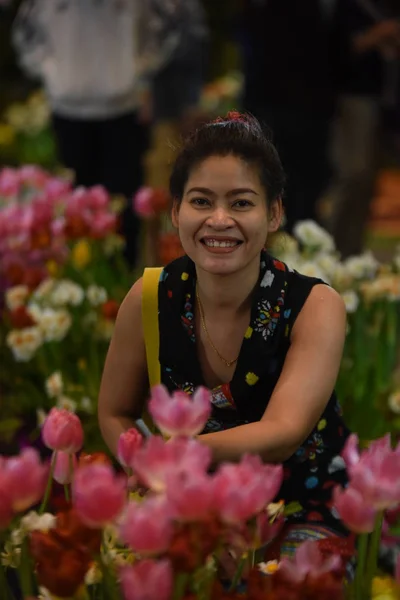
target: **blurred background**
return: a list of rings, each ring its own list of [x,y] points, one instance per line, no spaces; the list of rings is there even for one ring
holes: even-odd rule
[[[0,0],[0,390],[2,394],[0,439],[7,451],[35,441],[45,414],[54,404],[77,411],[84,421],[87,447],[101,448],[96,416],[96,400],[102,367],[120,302],[144,266],[165,264],[183,252],[169,221],[168,177],[171,163],[184,136],[199,124],[232,110],[249,111],[259,118],[275,142],[287,172],[285,235],[272,251],[302,273],[324,278],[341,293],[348,311],[349,328],[337,389],[349,424],[366,441],[387,432],[400,432],[400,0]]]

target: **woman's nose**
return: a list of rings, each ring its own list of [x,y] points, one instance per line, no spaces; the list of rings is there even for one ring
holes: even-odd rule
[[[233,225],[233,220],[228,209],[224,207],[216,207],[212,213],[209,217],[207,221],[209,225],[215,228],[225,228],[229,227]]]

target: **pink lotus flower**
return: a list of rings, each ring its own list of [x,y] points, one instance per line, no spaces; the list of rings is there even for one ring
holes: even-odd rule
[[[118,442],[117,453],[118,459],[121,465],[127,468],[131,468],[134,456],[138,449],[142,446],[143,442],[143,437],[136,428],[132,428],[121,434]]]
[[[2,474],[2,479],[5,484],[4,488],[11,501],[11,507],[14,512],[21,512],[39,502],[43,495],[45,490],[48,474],[48,466],[41,463],[39,455],[37,451],[31,448],[23,449],[19,456],[12,457],[4,461],[1,468]]]
[[[149,404],[149,412],[162,433],[169,436],[185,436],[189,437],[194,436],[202,431],[211,413],[211,409],[210,392],[204,388],[200,387],[196,391],[191,397],[182,392],[174,392],[171,397],[164,386],[160,385],[154,387],[151,392],[151,398]]]
[[[126,501],[126,481],[124,476],[119,476],[115,474],[111,466],[104,464],[95,463],[79,467],[75,472],[72,484],[72,495],[73,503],[82,521],[91,527],[102,527],[114,520],[122,511]]]
[[[369,448],[360,454],[358,450],[358,437],[354,433],[349,438],[342,453],[347,466],[352,486],[357,488],[361,493],[365,501],[370,503],[376,510],[382,510],[396,506],[400,501],[400,442],[394,451],[391,447],[390,434],[372,443]]]
[[[84,435],[81,423],[78,416],[65,409],[52,408],[46,419],[42,429],[42,439],[45,445],[52,450],[63,451],[69,453],[76,453],[82,448]]]
[[[146,218],[151,217],[154,213],[152,198],[153,196],[153,192],[152,188],[147,187],[143,187],[134,195],[132,204],[134,212],[142,218]]]
[[[166,494],[169,501],[174,510],[175,520],[182,521],[198,521],[203,519],[213,512],[214,492],[213,480],[212,477],[202,473],[191,473],[187,472],[179,475],[171,474],[167,479],[167,485]]]
[[[143,560],[133,565],[122,568],[120,574],[122,589],[125,600],[170,600],[172,595],[173,585],[173,574],[171,565],[168,560],[161,560],[157,561],[151,560]]]
[[[359,534],[372,532],[375,526],[376,512],[368,501],[363,496],[361,492],[351,484],[344,490],[339,487],[334,488],[333,499],[334,505],[343,521],[349,530]]]
[[[54,458],[55,462],[53,474],[53,478],[60,484],[63,485],[70,484],[72,480],[74,471],[75,471],[77,464],[77,459],[75,454],[66,453],[66,452],[59,451],[54,453]]]
[[[259,457],[246,455],[239,464],[225,464],[221,466],[214,479],[215,508],[225,522],[234,523],[245,521],[261,512],[275,497],[281,487],[283,476],[283,470],[282,465],[264,465]]]
[[[129,504],[126,511],[120,528],[121,538],[126,543],[136,552],[144,556],[151,556],[158,555],[166,551],[171,541],[173,532],[172,519],[172,511],[168,501],[165,497],[158,496],[146,499],[140,503],[133,502]]]
[[[306,577],[317,578],[325,574],[341,570],[342,564],[340,556],[334,555],[324,558],[316,543],[311,541],[307,541],[300,545],[296,552],[293,560],[285,557],[280,561],[279,574],[289,581],[297,584],[305,580]]]
[[[10,197],[17,196],[19,192],[20,182],[20,176],[17,170],[10,168],[5,168],[0,171],[0,196],[6,197]]]
[[[145,445],[136,452],[133,458],[132,467],[142,484],[156,492],[165,492],[167,479],[170,474],[177,476],[183,473],[193,473],[193,475],[206,472],[211,463],[211,449],[193,439],[181,438],[175,438],[166,443],[160,436],[153,436],[147,440]]]
[[[284,524],[284,520],[283,515],[272,522],[267,510],[265,510],[257,515],[256,520],[256,530],[255,534],[256,548],[263,546],[267,544],[276,537],[282,528]]]

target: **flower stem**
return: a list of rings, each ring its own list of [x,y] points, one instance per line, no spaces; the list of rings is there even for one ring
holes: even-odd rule
[[[5,595],[5,596],[4,600],[14,600],[14,595],[13,595],[8,583],[6,572],[3,566],[0,566],[0,589],[4,591]]]
[[[179,573],[176,579],[173,596],[173,600],[181,600],[183,597],[185,593],[188,581],[190,576],[186,573]]]
[[[68,483],[64,485],[64,491],[65,499],[69,504],[70,500],[70,496]]]
[[[21,548],[20,564],[19,568],[20,574],[20,582],[23,598],[28,597],[33,597],[32,572],[32,565],[31,558],[29,552],[29,545],[28,538],[24,538]]]
[[[233,578],[229,591],[235,591],[241,579],[242,574],[247,561],[248,561],[248,555],[246,554],[241,557],[241,558],[239,562],[238,567]]]
[[[355,600],[363,600],[363,585],[365,582],[364,578],[365,576],[365,565],[367,553],[369,537],[369,534],[361,534],[358,539],[358,546],[357,565],[354,583],[355,593]]]
[[[47,506],[51,491],[53,482],[53,477],[56,461],[56,456],[57,452],[55,451],[54,451],[52,456],[50,470],[46,488],[44,497],[41,505],[39,511],[39,515],[42,515],[44,513]]]
[[[376,518],[375,527],[370,537],[370,541],[367,560],[365,573],[366,591],[368,595],[371,593],[372,581],[375,575],[377,570],[377,562],[378,558],[382,527],[383,519],[383,513],[381,510]]]

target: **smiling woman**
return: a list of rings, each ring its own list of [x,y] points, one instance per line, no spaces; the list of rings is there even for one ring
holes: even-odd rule
[[[334,391],[345,337],[346,313],[341,298],[320,280],[302,276],[268,254],[264,249],[268,236],[279,228],[282,217],[283,171],[277,152],[254,118],[233,113],[226,118],[201,127],[187,141],[175,163],[170,184],[173,201],[172,217],[186,255],[166,266],[149,299],[158,310],[160,380],[170,391],[181,390],[192,395],[197,387],[205,386],[212,390],[212,413],[199,440],[211,448],[215,464],[228,460],[239,461],[245,453],[259,454],[265,462],[285,462],[285,480],[278,497],[288,505],[288,548],[306,538],[318,539],[348,533],[331,508],[332,488],[347,481],[344,463],[340,456],[348,435]],[[120,310],[105,366],[99,400],[99,421],[105,440],[115,453],[119,435],[140,417],[148,394],[147,364],[142,321],[142,280],[138,280],[129,292]]]

